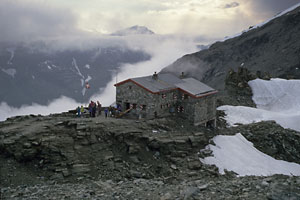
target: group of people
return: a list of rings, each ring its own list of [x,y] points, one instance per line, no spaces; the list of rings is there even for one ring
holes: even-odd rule
[[[101,114],[101,103],[100,105],[99,101],[97,101],[97,105],[95,102],[91,101],[89,104],[88,108],[90,117],[96,117],[96,112],[99,117]]]
[[[102,111],[102,106],[100,102],[98,100],[97,102],[91,101],[88,106],[88,108],[89,116],[92,117],[100,116]],[[121,113],[122,111],[121,106],[122,105],[118,104],[117,105],[113,107],[113,106],[106,107],[104,110],[105,118],[110,117],[114,117]],[[85,112],[85,109],[82,104],[80,108],[79,105],[76,110],[76,113],[77,117],[82,117]]]
[[[100,116],[101,114],[102,107],[100,102],[98,100],[96,104],[94,101],[91,101],[88,106],[88,108],[89,116],[92,117]],[[82,117],[85,112],[85,109],[82,104],[80,108],[79,105],[76,110],[76,113],[77,117]]]
[[[109,107],[104,109],[105,117],[105,118],[110,117],[115,117],[122,112],[121,106],[122,105],[118,104],[114,107],[113,106],[109,106]]]

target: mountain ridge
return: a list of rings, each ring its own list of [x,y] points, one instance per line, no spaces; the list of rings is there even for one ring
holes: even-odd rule
[[[64,96],[72,98],[79,102],[88,101],[90,97],[99,91],[99,88],[103,88],[110,80],[115,70],[123,63],[134,63],[150,59],[150,55],[140,50],[132,50],[128,47],[124,46],[114,46],[114,45],[102,47],[101,44],[85,49],[76,48],[70,49],[48,49],[47,43],[39,42],[35,46],[26,44],[0,44],[0,102],[6,102],[9,106],[19,107],[23,105],[29,105],[36,103],[42,105],[46,105],[54,99]],[[84,88],[87,81],[92,86],[88,89]]]
[[[113,36],[120,36],[137,35],[151,35],[155,34],[155,33],[146,27],[144,26],[140,26],[136,25],[134,26],[120,30],[117,31],[111,34]]]
[[[191,54],[186,55],[180,58],[173,63],[162,70],[161,73],[168,72],[178,74],[182,71],[189,75],[202,81],[207,84],[220,90],[224,90],[225,86],[225,80],[227,72],[231,69],[236,70],[240,67],[244,67],[251,71],[257,71],[270,72],[272,77],[291,78],[300,78],[300,57],[298,56],[300,52],[300,43],[298,36],[300,33],[300,7],[297,8],[278,17],[271,20],[265,24],[259,27],[251,29],[241,34],[240,36],[231,38],[224,41],[219,41],[213,44],[207,49]]]

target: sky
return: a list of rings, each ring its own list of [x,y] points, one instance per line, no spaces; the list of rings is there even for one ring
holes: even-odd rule
[[[11,41],[55,37],[94,34],[106,34],[135,25],[145,26],[158,34],[166,34],[189,35],[198,36],[203,38],[218,39],[235,34],[253,25],[260,23],[269,18],[299,2],[299,0],[0,0],[0,41],[13,40]]]

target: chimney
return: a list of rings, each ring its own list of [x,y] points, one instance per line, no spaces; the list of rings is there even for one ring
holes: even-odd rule
[[[158,79],[158,75],[155,71],[153,75],[152,74],[152,79],[157,80]]]
[[[181,79],[185,78],[185,75],[183,71],[179,77]]]

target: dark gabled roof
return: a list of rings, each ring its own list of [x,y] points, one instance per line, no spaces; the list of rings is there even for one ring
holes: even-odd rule
[[[216,90],[201,82],[193,78],[185,78],[187,79],[182,79],[183,81],[184,82],[175,84],[177,87],[187,92],[196,96],[200,96],[206,93],[212,92]]]
[[[212,94],[217,92],[216,90],[197,80],[193,78],[189,78],[181,79],[171,74],[157,74],[157,79],[153,79],[152,76],[148,76],[128,79],[118,83],[114,86],[118,86],[126,82],[131,81],[152,93],[159,93],[165,91],[173,90],[175,89],[179,89],[195,97],[200,97],[205,95]]]
[[[153,76],[140,77],[136,78],[132,78],[133,81],[141,85],[151,91],[155,93],[163,91],[172,89],[176,89],[176,88],[175,84],[180,82],[182,80],[177,78],[177,77],[170,74],[159,74],[157,79],[156,80],[151,77]]]

